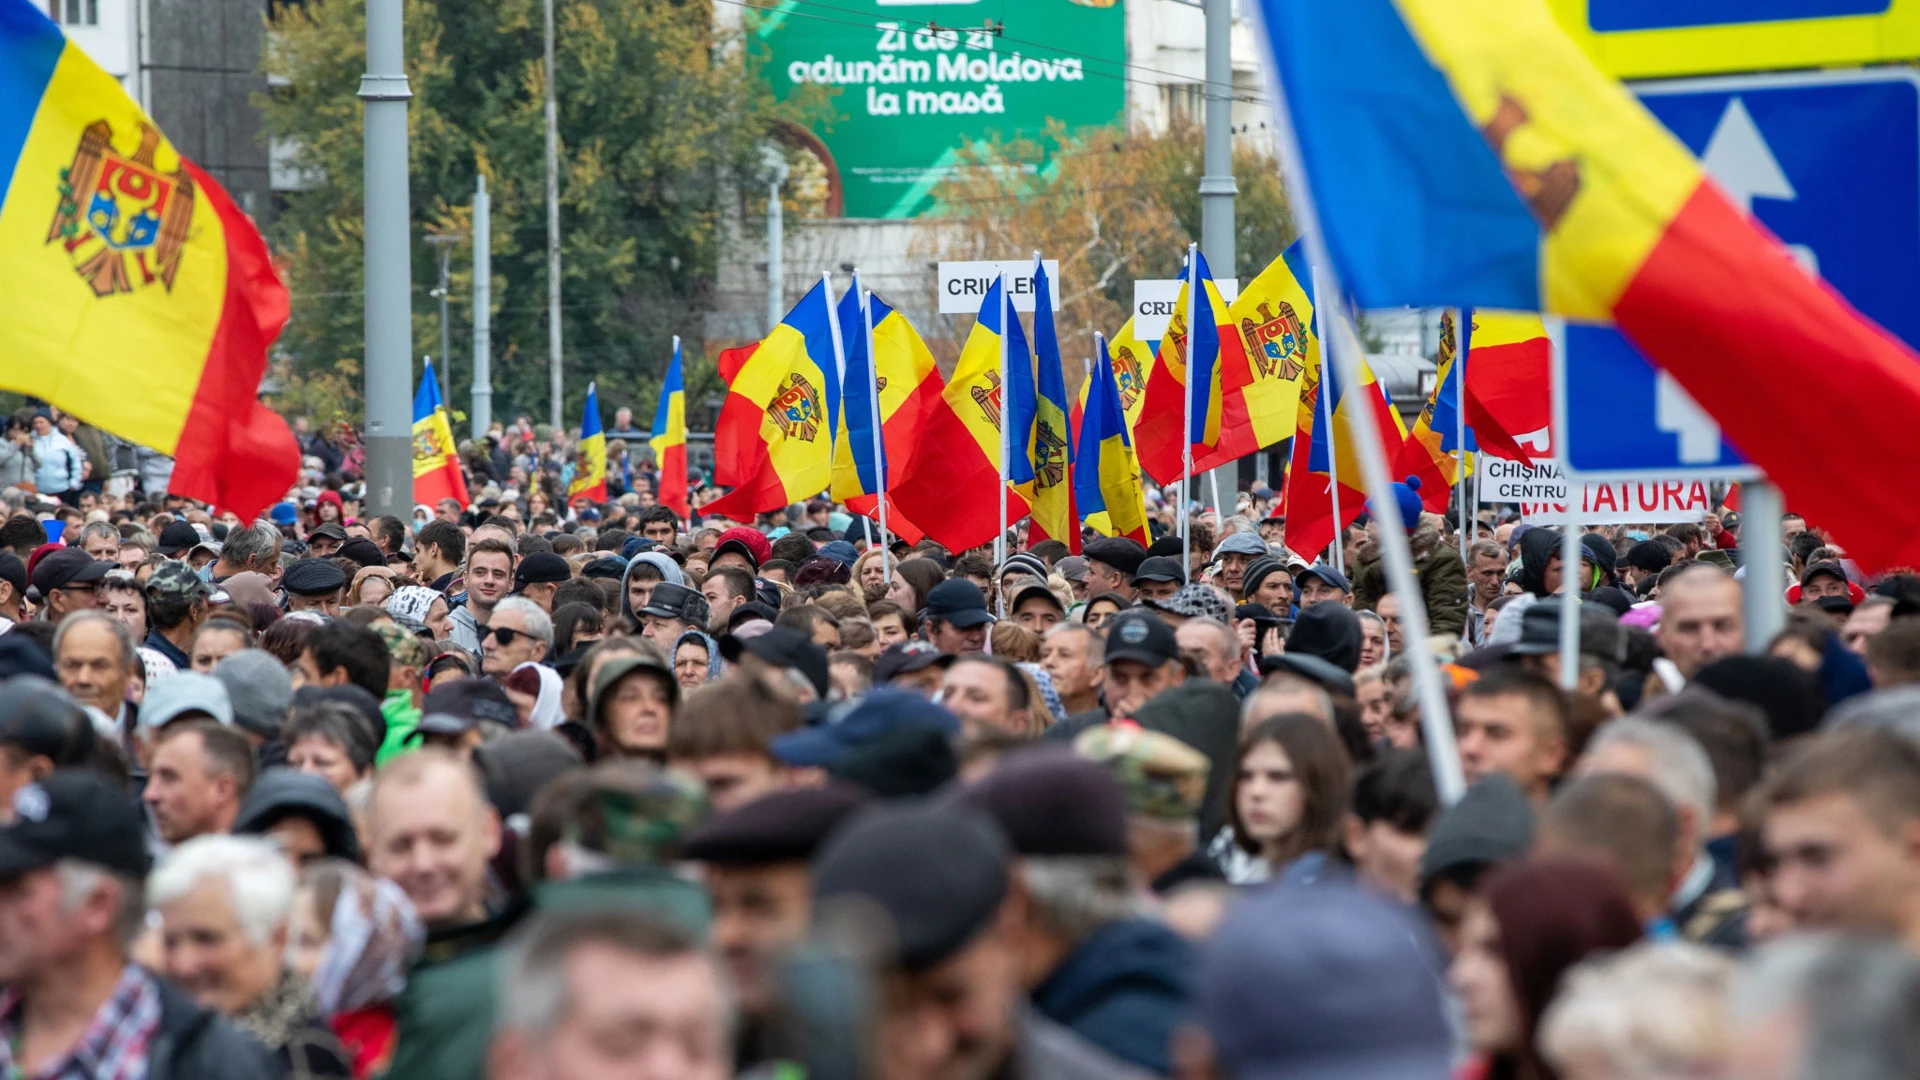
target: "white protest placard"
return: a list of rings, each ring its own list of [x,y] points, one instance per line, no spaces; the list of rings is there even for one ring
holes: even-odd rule
[[[938,267],[938,309],[941,314],[977,314],[988,291],[997,277],[1003,273],[1007,276],[1011,307],[1017,312],[1030,313],[1036,309],[1033,291],[1033,259],[939,262]],[[1049,286],[1049,297],[1055,311],[1059,310],[1060,274],[1058,260],[1042,260]]]
[[[1575,515],[1580,527],[1623,524],[1666,524],[1701,521],[1711,509],[1713,502],[1707,479],[1662,479],[1642,481],[1593,482],[1582,485],[1582,503]],[[1567,511],[1565,502],[1541,502],[1521,501],[1520,508],[1522,519],[1545,525],[1556,525],[1565,523]]]
[[[1184,279],[1137,279],[1134,284],[1134,301],[1133,314],[1135,339],[1142,341],[1157,341],[1163,337],[1174,313]],[[1224,299],[1230,303],[1238,297],[1238,279],[1215,279],[1215,284]]]
[[[1567,498],[1567,483],[1557,464],[1550,459],[1525,462],[1496,457],[1483,452],[1475,459],[1480,475],[1480,501],[1486,503],[1565,503]]]

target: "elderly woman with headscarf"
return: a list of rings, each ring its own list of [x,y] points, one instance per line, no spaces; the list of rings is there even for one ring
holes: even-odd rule
[[[538,662],[526,662],[516,666],[503,683],[503,687],[519,713],[522,726],[542,730],[552,729],[567,720],[563,705],[563,679],[556,670]]]
[[[384,609],[396,619],[418,623],[427,627],[437,641],[449,637],[449,606],[444,595],[433,589],[415,584],[398,588],[385,600]]]
[[[382,606],[394,591],[397,583],[395,572],[384,566],[364,566],[353,575],[349,590],[348,597],[350,605],[370,604]]]
[[[392,1002],[405,986],[408,972],[424,941],[424,927],[401,888],[346,861],[328,860],[310,865],[302,874],[294,908],[289,945],[289,966],[309,983],[315,1003],[350,1055],[353,1077],[361,1080],[384,1071],[391,1058],[396,1031]]]

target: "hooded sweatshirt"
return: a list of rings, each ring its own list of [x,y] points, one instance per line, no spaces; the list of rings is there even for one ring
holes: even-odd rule
[[[1044,1015],[1116,1057],[1142,1067],[1157,1076],[1171,1075],[1169,1049],[1175,1029],[1191,1018],[1190,974],[1198,962],[1194,947],[1162,923],[1145,919],[1126,919],[1102,927],[1071,950],[1031,995],[1035,1007]]]
[[[708,659],[708,666],[706,681],[715,681],[721,677],[723,661],[717,641],[702,630],[690,627],[675,640],[673,656],[668,658],[671,662],[677,655],[680,646],[690,641],[701,644],[706,651]]]
[[[357,862],[359,857],[357,837],[347,806],[332,786],[320,777],[283,767],[269,769],[260,774],[239,808],[231,830],[235,835],[263,835],[276,823],[290,817],[304,818],[314,824],[326,847],[326,855]]]
[[[1539,597],[1549,596],[1545,583],[1545,574],[1550,562],[1558,553],[1561,542],[1561,533],[1555,529],[1537,527],[1527,531],[1520,540],[1520,556],[1522,567],[1519,581],[1525,591]]]
[[[620,606],[622,615],[633,625],[638,626],[640,620],[630,606],[628,584],[635,567],[643,564],[653,567],[667,582],[684,585],[686,580],[678,565],[668,556],[660,552],[645,551],[634,554],[622,576],[620,592]]]

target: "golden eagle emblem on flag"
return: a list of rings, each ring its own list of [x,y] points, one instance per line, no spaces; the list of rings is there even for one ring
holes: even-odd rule
[[[819,391],[800,373],[790,372],[766,409],[766,413],[779,427],[786,438],[809,442],[814,441],[821,426],[822,403]]]
[[[448,429],[430,420],[414,430],[412,441],[412,455],[416,468],[420,466],[438,467],[444,463],[447,457],[455,452]]]
[[[155,153],[161,142],[160,132],[141,123],[138,144],[131,154],[123,154],[113,146],[111,124],[99,119],[84,129],[71,164],[60,172],[59,199],[46,242],[60,242],[74,262],[75,272],[102,298],[158,283],[169,293],[180,268],[195,201],[195,184],[183,168],[165,172],[156,166]]]
[[[1037,488],[1050,488],[1061,483],[1065,478],[1067,443],[1063,435],[1055,430],[1047,420],[1040,419],[1036,421],[1036,431],[1033,443],[1033,451]]]
[[[983,412],[989,424],[998,429],[1001,423],[1001,381],[997,372],[988,372],[985,379],[987,385],[983,386],[976,385],[970,389],[970,395]]]
[[[1281,300],[1277,314],[1269,301],[1262,301],[1258,306],[1258,320],[1249,315],[1241,319],[1241,331],[1249,353],[1262,376],[1289,381],[1299,377],[1309,341],[1309,333],[1291,304]]]
[[[1142,365],[1130,347],[1121,346],[1112,355],[1113,369],[1122,403],[1123,410],[1131,411],[1146,385]]]

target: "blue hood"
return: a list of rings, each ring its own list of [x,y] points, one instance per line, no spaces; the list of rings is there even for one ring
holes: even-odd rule
[[[1162,1077],[1170,1073],[1169,1047],[1174,1031],[1191,1016],[1191,985],[1198,955],[1193,946],[1165,925],[1146,919],[1127,919],[1102,928],[1071,951],[1030,996],[1039,1012],[1112,1054]]]

